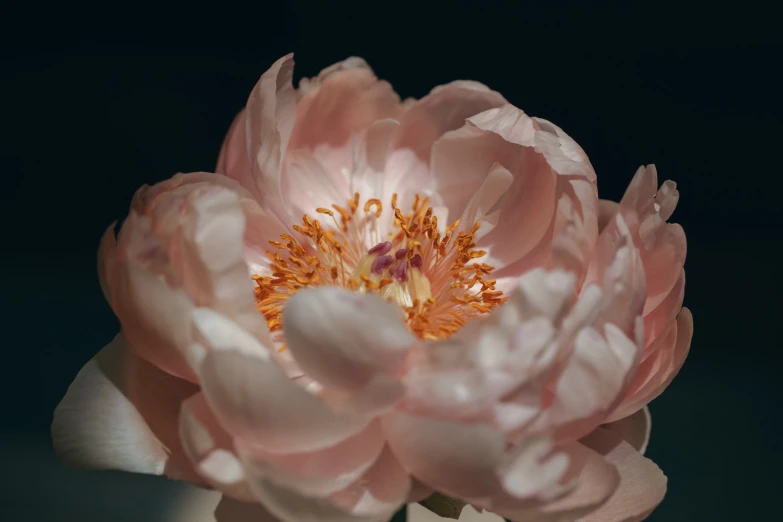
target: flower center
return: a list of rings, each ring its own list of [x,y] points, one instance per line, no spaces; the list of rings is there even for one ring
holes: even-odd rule
[[[450,336],[472,319],[492,310],[505,300],[501,291],[495,290],[495,280],[487,278],[495,267],[476,261],[487,253],[476,249],[475,235],[479,228],[478,221],[469,228],[460,227],[459,220],[446,227],[442,234],[427,198],[416,195],[409,212],[405,213],[397,206],[397,193],[391,197],[391,213],[384,214],[381,200],[369,199],[362,206],[358,192],[344,207],[336,204],[331,209],[319,208],[315,211],[326,218],[326,225],[307,215],[303,216],[302,225],[292,226],[300,238],[285,234],[280,236],[281,241],[269,241],[275,251],[266,252],[271,260],[271,275],[254,275],[258,307],[273,333],[282,329],[282,310],[288,297],[303,288],[324,285],[334,285],[360,292],[372,292],[399,304],[406,314],[408,327],[421,339],[442,339]]]

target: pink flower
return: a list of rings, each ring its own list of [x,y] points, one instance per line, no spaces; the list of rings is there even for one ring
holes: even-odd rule
[[[655,167],[640,168],[619,205],[598,201],[595,173],[582,149],[556,125],[528,116],[482,84],[460,80],[434,89],[426,98],[404,102],[359,59],[351,58],[292,88],[293,59],[286,55],[262,76],[224,141],[216,173],[182,174],[138,191],[117,240],[112,226],[100,241],[99,272],[104,293],[121,323],[122,332],[82,369],[55,413],[52,437],[62,458],[83,466],[166,475],[224,492],[217,520],[384,521],[407,502],[419,501],[434,491],[513,520],[642,520],[665,494],[666,478],[643,454],[651,426],[646,404],[665,388],[685,361],[692,333],[692,319],[683,302],[685,237],[681,226],[666,223],[679,198],[673,182],[658,187]]]

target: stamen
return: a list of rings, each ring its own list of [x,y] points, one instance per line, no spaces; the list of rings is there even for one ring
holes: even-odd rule
[[[392,243],[388,241],[379,243],[367,251],[369,255],[376,254],[382,256],[384,256],[390,252],[392,248]]]
[[[380,275],[387,268],[393,264],[394,260],[391,256],[382,255],[376,258],[372,263],[371,268],[371,272],[375,274]]]
[[[282,330],[282,311],[288,298],[300,289],[325,284],[338,286],[359,292],[375,292],[382,297],[397,303],[404,310],[409,328],[420,339],[440,339],[449,337],[472,320],[490,312],[506,300],[502,292],[495,289],[496,281],[488,277],[495,268],[479,261],[487,252],[477,249],[476,234],[480,226],[478,222],[469,227],[456,221],[441,230],[428,198],[415,195],[410,211],[406,212],[399,208],[397,193],[391,196],[392,220],[382,223],[377,219],[382,213],[382,202],[377,199],[370,199],[361,204],[359,193],[355,193],[347,202],[347,208],[333,203],[330,208],[318,207],[314,212],[331,218],[323,223],[304,214],[301,223],[293,224],[294,236],[285,234],[270,242],[268,275],[253,275],[258,309],[263,315],[279,347],[284,345]],[[367,250],[367,243],[372,239],[375,244]]]
[[[408,282],[408,261],[403,261],[395,268],[393,276],[396,280],[400,282]]]

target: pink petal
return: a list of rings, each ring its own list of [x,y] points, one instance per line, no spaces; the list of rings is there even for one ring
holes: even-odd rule
[[[466,126],[446,134],[433,145],[431,171],[435,181],[435,191],[449,210],[449,221],[460,217],[472,197],[479,189],[485,176],[497,162],[514,176],[514,182],[498,205],[500,212],[497,227],[481,239],[480,246],[489,248],[489,263],[502,267],[518,259],[531,250],[545,234],[554,216],[556,177],[543,156],[534,151],[532,139],[524,141],[516,135],[536,133],[532,121],[520,111],[512,107],[508,109],[494,109],[470,118]],[[505,115],[512,110],[517,111],[519,121],[509,121]]]
[[[654,318],[646,318],[647,338],[648,345],[672,321],[681,308],[684,282],[682,269],[685,261],[687,248],[684,230],[678,225],[665,223],[676,207],[679,196],[674,183],[668,180],[658,190],[657,183],[657,170],[651,165],[638,169],[619,205],[619,212],[624,216],[634,242],[639,250],[644,267],[647,291],[647,299],[644,309],[645,316],[654,315]]]
[[[602,334],[592,328],[582,329],[577,336],[573,353],[556,385],[554,401],[538,421],[541,426],[556,427],[558,436],[570,441],[575,440],[587,433],[604,420],[622,398],[630,385],[630,380],[638,362],[640,350],[622,331],[611,323],[607,323]]]
[[[681,270],[680,275],[676,283],[670,290],[668,295],[652,310],[645,310],[644,314],[646,347],[650,348],[653,343],[662,335],[667,331],[676,318],[682,308],[685,289],[685,273]],[[646,302],[646,308],[651,302],[649,296]]]
[[[540,412],[541,391],[552,378],[551,371],[557,360],[560,345],[554,341],[556,330],[574,297],[575,278],[568,273],[538,269],[529,272],[520,278],[505,304],[483,321],[473,323],[449,339],[425,345],[421,351],[415,352],[405,380],[407,391],[405,399],[398,407],[408,412],[440,419],[468,422],[485,421],[506,432],[519,430]]]
[[[224,495],[215,509],[215,522],[280,522],[280,519],[271,514],[264,506],[255,502],[251,503],[240,502]]]
[[[304,94],[298,102],[296,110],[296,121],[289,145],[289,150],[296,150],[301,147],[314,148],[322,143],[336,146],[344,144],[352,133],[364,131],[375,121],[396,116],[400,111],[399,98],[387,82],[378,80],[370,68],[365,64],[336,70],[322,78],[317,86]]]
[[[174,276],[172,268],[167,262],[158,242],[151,233],[149,220],[131,211],[120,234],[120,252],[133,252],[136,259],[119,258],[108,280],[112,299],[111,306],[120,321],[127,338],[128,345],[142,357],[167,372],[196,383],[197,378],[185,361],[184,354],[190,342],[190,314],[194,306],[191,299],[184,290],[169,282]],[[169,275],[169,280],[157,274]]]
[[[298,493],[262,476],[258,476],[252,481],[253,491],[266,508],[284,522],[386,522],[404,504],[410,489],[410,480],[389,451],[384,450],[371,468],[355,483],[327,498],[311,498]]]
[[[217,314],[200,312],[194,315],[194,322],[208,348],[200,365],[200,374],[204,393],[212,409],[221,423],[229,432],[269,451],[282,453],[312,451],[331,446],[360,432],[370,422],[366,417],[336,412],[319,398],[289,378],[266,347],[232,321]]]
[[[611,222],[618,211],[619,207],[619,203],[609,200],[601,199],[599,202],[599,218],[598,216],[599,230],[602,232],[607,225]]]
[[[201,392],[183,402],[179,420],[179,431],[184,451],[197,472],[213,487],[239,500],[252,501],[253,499],[245,482],[245,473],[240,462],[235,453],[232,438],[219,424]]]
[[[307,375],[328,388],[350,394],[365,394],[376,390],[380,395],[376,398],[369,396],[362,397],[362,401],[370,407],[385,408],[401,397],[403,390],[401,384],[394,384],[402,373],[408,351],[415,341],[405,324],[399,307],[372,294],[362,295],[334,287],[325,287],[316,289],[299,291],[287,302],[283,319],[286,338],[290,351],[301,368]],[[376,388],[376,377],[386,381],[389,385]]]
[[[667,478],[653,462],[646,458],[616,434],[603,428],[598,428],[581,442],[604,456],[608,462],[617,468],[620,476],[619,487],[604,505],[580,520],[584,522],[639,521],[647,517],[662,500],[666,492]]]
[[[529,522],[571,522],[593,512],[607,501],[616,490],[620,481],[619,473],[615,467],[599,454],[590,448],[581,444],[577,444],[571,448],[571,456],[577,463],[571,473],[577,477],[571,483],[572,489],[565,495],[550,502],[541,502],[536,508],[494,507],[491,510],[511,520]]]
[[[246,144],[246,113],[244,107],[233,119],[222,144],[219,154],[215,172],[221,174],[226,175],[233,179],[237,180],[240,184],[250,189],[255,187],[253,183],[248,183],[252,178],[252,173],[251,166],[248,160]]]
[[[391,448],[406,470],[422,482],[445,494],[471,502],[480,499],[514,499],[521,504],[559,493],[562,488],[560,481],[568,469],[568,457],[560,453],[552,455],[546,439],[531,439],[519,447],[515,455],[505,455],[506,441],[501,433],[487,425],[450,422],[398,413],[384,417],[384,427]]]
[[[177,435],[176,420],[181,401],[198,390],[195,386],[162,372],[136,356],[127,348],[123,334],[119,335],[82,368],[55,411],[52,427],[52,436],[57,454],[72,466],[96,469],[119,469],[135,472],[166,475],[199,481],[191,472],[180,447]]]
[[[639,252],[632,240],[632,233],[626,225],[624,217],[618,213],[613,226],[607,227],[599,237],[587,274],[586,284],[596,283],[602,287],[604,292],[604,300],[600,314],[596,324],[600,326],[607,322],[613,323],[628,335],[634,337],[637,330],[637,325],[643,310],[646,290],[644,276],[644,271]]]
[[[492,230],[497,223],[498,216],[490,221],[489,215],[492,208],[507,191],[513,182],[513,177],[510,172],[499,164],[495,163],[479,189],[469,201],[460,219],[462,224],[467,228],[471,228],[473,223],[483,222],[475,239],[479,239]]]
[[[375,421],[357,434],[340,442],[336,445],[312,452],[279,454],[266,451],[248,444],[238,443],[238,447],[245,466],[252,477],[261,477],[273,480],[276,484],[309,496],[324,497],[336,492],[354,483],[373,465],[380,455],[385,443],[383,434],[379,421]]]
[[[462,127],[467,119],[486,110],[504,105],[506,101],[500,94],[477,82],[469,81],[457,81],[435,87],[428,95],[412,104],[400,119],[401,124],[396,147],[410,149],[428,164],[432,144],[445,133]]]
[[[645,453],[649,440],[651,428],[651,417],[648,406],[645,406],[634,414],[619,420],[601,426],[601,428],[612,432],[618,435],[642,455]]]
[[[303,93],[296,107],[296,121],[288,148],[287,174],[283,181],[283,194],[290,200],[289,211],[311,213],[319,206],[329,207],[332,203],[343,204],[345,199],[352,195],[353,176],[361,169],[357,156],[360,150],[364,150],[366,134],[375,121],[396,117],[402,109],[397,95],[387,82],[379,81],[370,68],[360,59],[348,60],[348,66],[338,66],[324,74]],[[313,185],[320,181],[323,187]]]
[[[688,354],[693,333],[693,318],[688,308],[683,308],[677,318],[676,339],[674,350],[670,358],[667,358],[668,363],[660,367],[660,369],[651,375],[644,387],[637,391],[632,396],[625,399],[621,407],[616,410],[609,418],[610,422],[626,416],[636,411],[660,395],[672,381],[683,365]]]
[[[98,252],[98,272],[100,285],[105,299],[111,305],[112,301],[111,292],[111,281],[114,277],[115,267],[117,260],[117,243],[115,233],[116,221],[107,228],[101,239]]]
[[[292,85],[292,79],[294,63],[292,53],[279,59],[261,77],[248,98],[245,113],[245,127],[244,134],[238,131],[235,140],[244,140],[246,144],[247,161],[250,165],[249,173],[246,167],[232,171],[227,169],[226,175],[240,182],[264,207],[273,209],[278,217],[285,219],[285,204],[281,191],[281,173],[283,158],[291,136],[297,111],[295,92]]]
[[[231,317],[259,338],[268,335],[267,325],[257,310],[252,281],[248,276],[248,266],[245,260],[245,219],[243,203],[253,202],[242,195],[246,192],[233,181],[223,176],[201,173],[176,176],[155,186],[141,188],[134,197],[133,208],[121,231],[115,258],[110,262],[106,252],[112,253],[110,236],[105,236],[101,250],[104,279],[113,308],[125,330],[130,345],[143,357],[172,374],[194,381],[196,377],[183,358],[192,343],[190,314],[194,306],[209,306]],[[255,221],[250,228],[254,233],[259,225]]]

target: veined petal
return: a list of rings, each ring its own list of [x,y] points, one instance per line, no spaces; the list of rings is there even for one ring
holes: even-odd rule
[[[52,436],[57,454],[72,466],[95,469],[117,469],[198,480],[190,471],[178,440],[175,420],[182,400],[197,392],[196,386],[161,371],[133,354],[126,346],[123,334],[119,335],[82,368],[55,411],[52,427]]]
[[[647,517],[662,500],[666,492],[667,478],[653,462],[644,457],[629,444],[614,433],[603,428],[598,428],[581,442],[599,453],[619,471],[620,480],[618,488],[603,506],[581,519],[579,522],[629,521],[640,521]]]

